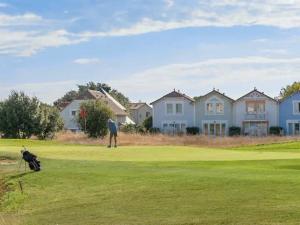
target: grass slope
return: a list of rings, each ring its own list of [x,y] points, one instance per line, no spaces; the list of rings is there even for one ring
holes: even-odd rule
[[[298,224],[300,213],[300,154],[297,150],[298,143],[288,143],[271,147],[267,146],[260,146],[230,150],[209,149],[185,147],[122,147],[117,150],[108,150],[104,147],[67,145],[50,142],[42,142],[12,141],[0,140],[0,156],[16,157],[21,144],[29,145],[33,151],[42,157],[43,172],[37,173],[15,174],[16,165],[0,165],[0,173],[5,174],[6,180],[12,190],[3,198],[0,216],[0,224],[8,225],[17,223],[28,225],[68,225],[83,225],[113,224],[117,225],[132,224],[171,224],[199,225],[220,224],[241,224],[245,225],[262,224]],[[24,194],[20,193],[17,183],[19,179],[23,182]],[[291,152],[286,149],[292,145]]]

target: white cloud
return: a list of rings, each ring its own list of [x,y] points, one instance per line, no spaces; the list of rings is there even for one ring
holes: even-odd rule
[[[254,87],[257,87],[268,93],[273,97],[277,96],[281,87],[294,81],[299,80],[300,68],[300,58],[276,58],[250,57],[244,58],[226,58],[207,60],[189,64],[173,64],[151,69],[128,76],[124,79],[107,81],[113,86],[121,90],[133,98],[137,96],[140,99],[142,95],[147,101],[151,101],[170,91],[174,88],[181,90],[192,96],[203,95],[214,87],[219,88],[234,98],[236,98],[244,94],[240,90],[248,91]]]
[[[73,62],[77,64],[85,65],[90,64],[97,64],[101,63],[101,60],[98,58],[77,58],[79,59],[75,59]]]
[[[33,13],[28,13],[15,15],[0,13],[0,54],[7,54],[21,56],[29,56],[36,53],[41,50],[50,47],[56,47],[80,43],[85,41],[89,41],[92,38],[103,37],[126,36],[145,34],[151,32],[159,32],[167,30],[194,27],[203,27],[210,26],[221,27],[244,26],[260,25],[267,26],[272,26],[280,28],[291,28],[300,27],[300,0],[255,0],[251,1],[245,0],[214,0],[200,1],[196,4],[191,6],[185,5],[185,10],[178,12],[182,7],[178,6],[174,7],[174,0],[164,0],[169,9],[165,12],[163,19],[155,19],[146,14],[134,23],[127,21],[121,24],[130,24],[125,26],[111,24],[111,28],[101,31],[82,31],[77,33],[73,33],[63,28],[57,22],[55,28],[53,28],[51,21]],[[257,40],[258,43],[267,40]]]

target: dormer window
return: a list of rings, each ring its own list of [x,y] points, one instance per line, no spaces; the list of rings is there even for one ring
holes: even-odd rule
[[[207,103],[206,107],[207,111],[207,113],[213,113],[214,112],[213,107],[213,103]]]
[[[184,110],[183,109],[183,104],[182,102],[178,102],[174,101],[176,102],[170,102],[166,103],[166,114],[169,115],[182,115]]]

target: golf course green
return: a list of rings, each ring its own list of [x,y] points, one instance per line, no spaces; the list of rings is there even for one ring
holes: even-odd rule
[[[220,149],[182,146],[122,146],[116,149],[108,149],[104,146],[64,144],[53,141],[11,140],[0,140],[0,178],[5,185],[1,184],[0,225],[7,225],[145,225],[217,225],[221,224],[248,225],[281,225],[300,224],[300,142],[242,147],[229,149]],[[24,144],[31,151],[38,155],[42,163],[42,172],[35,173],[28,170],[24,173],[24,166],[18,171],[19,152]]]

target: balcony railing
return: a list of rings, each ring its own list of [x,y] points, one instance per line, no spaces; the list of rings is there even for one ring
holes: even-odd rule
[[[243,119],[248,120],[267,120],[267,113],[246,113],[245,116],[245,118]]]

